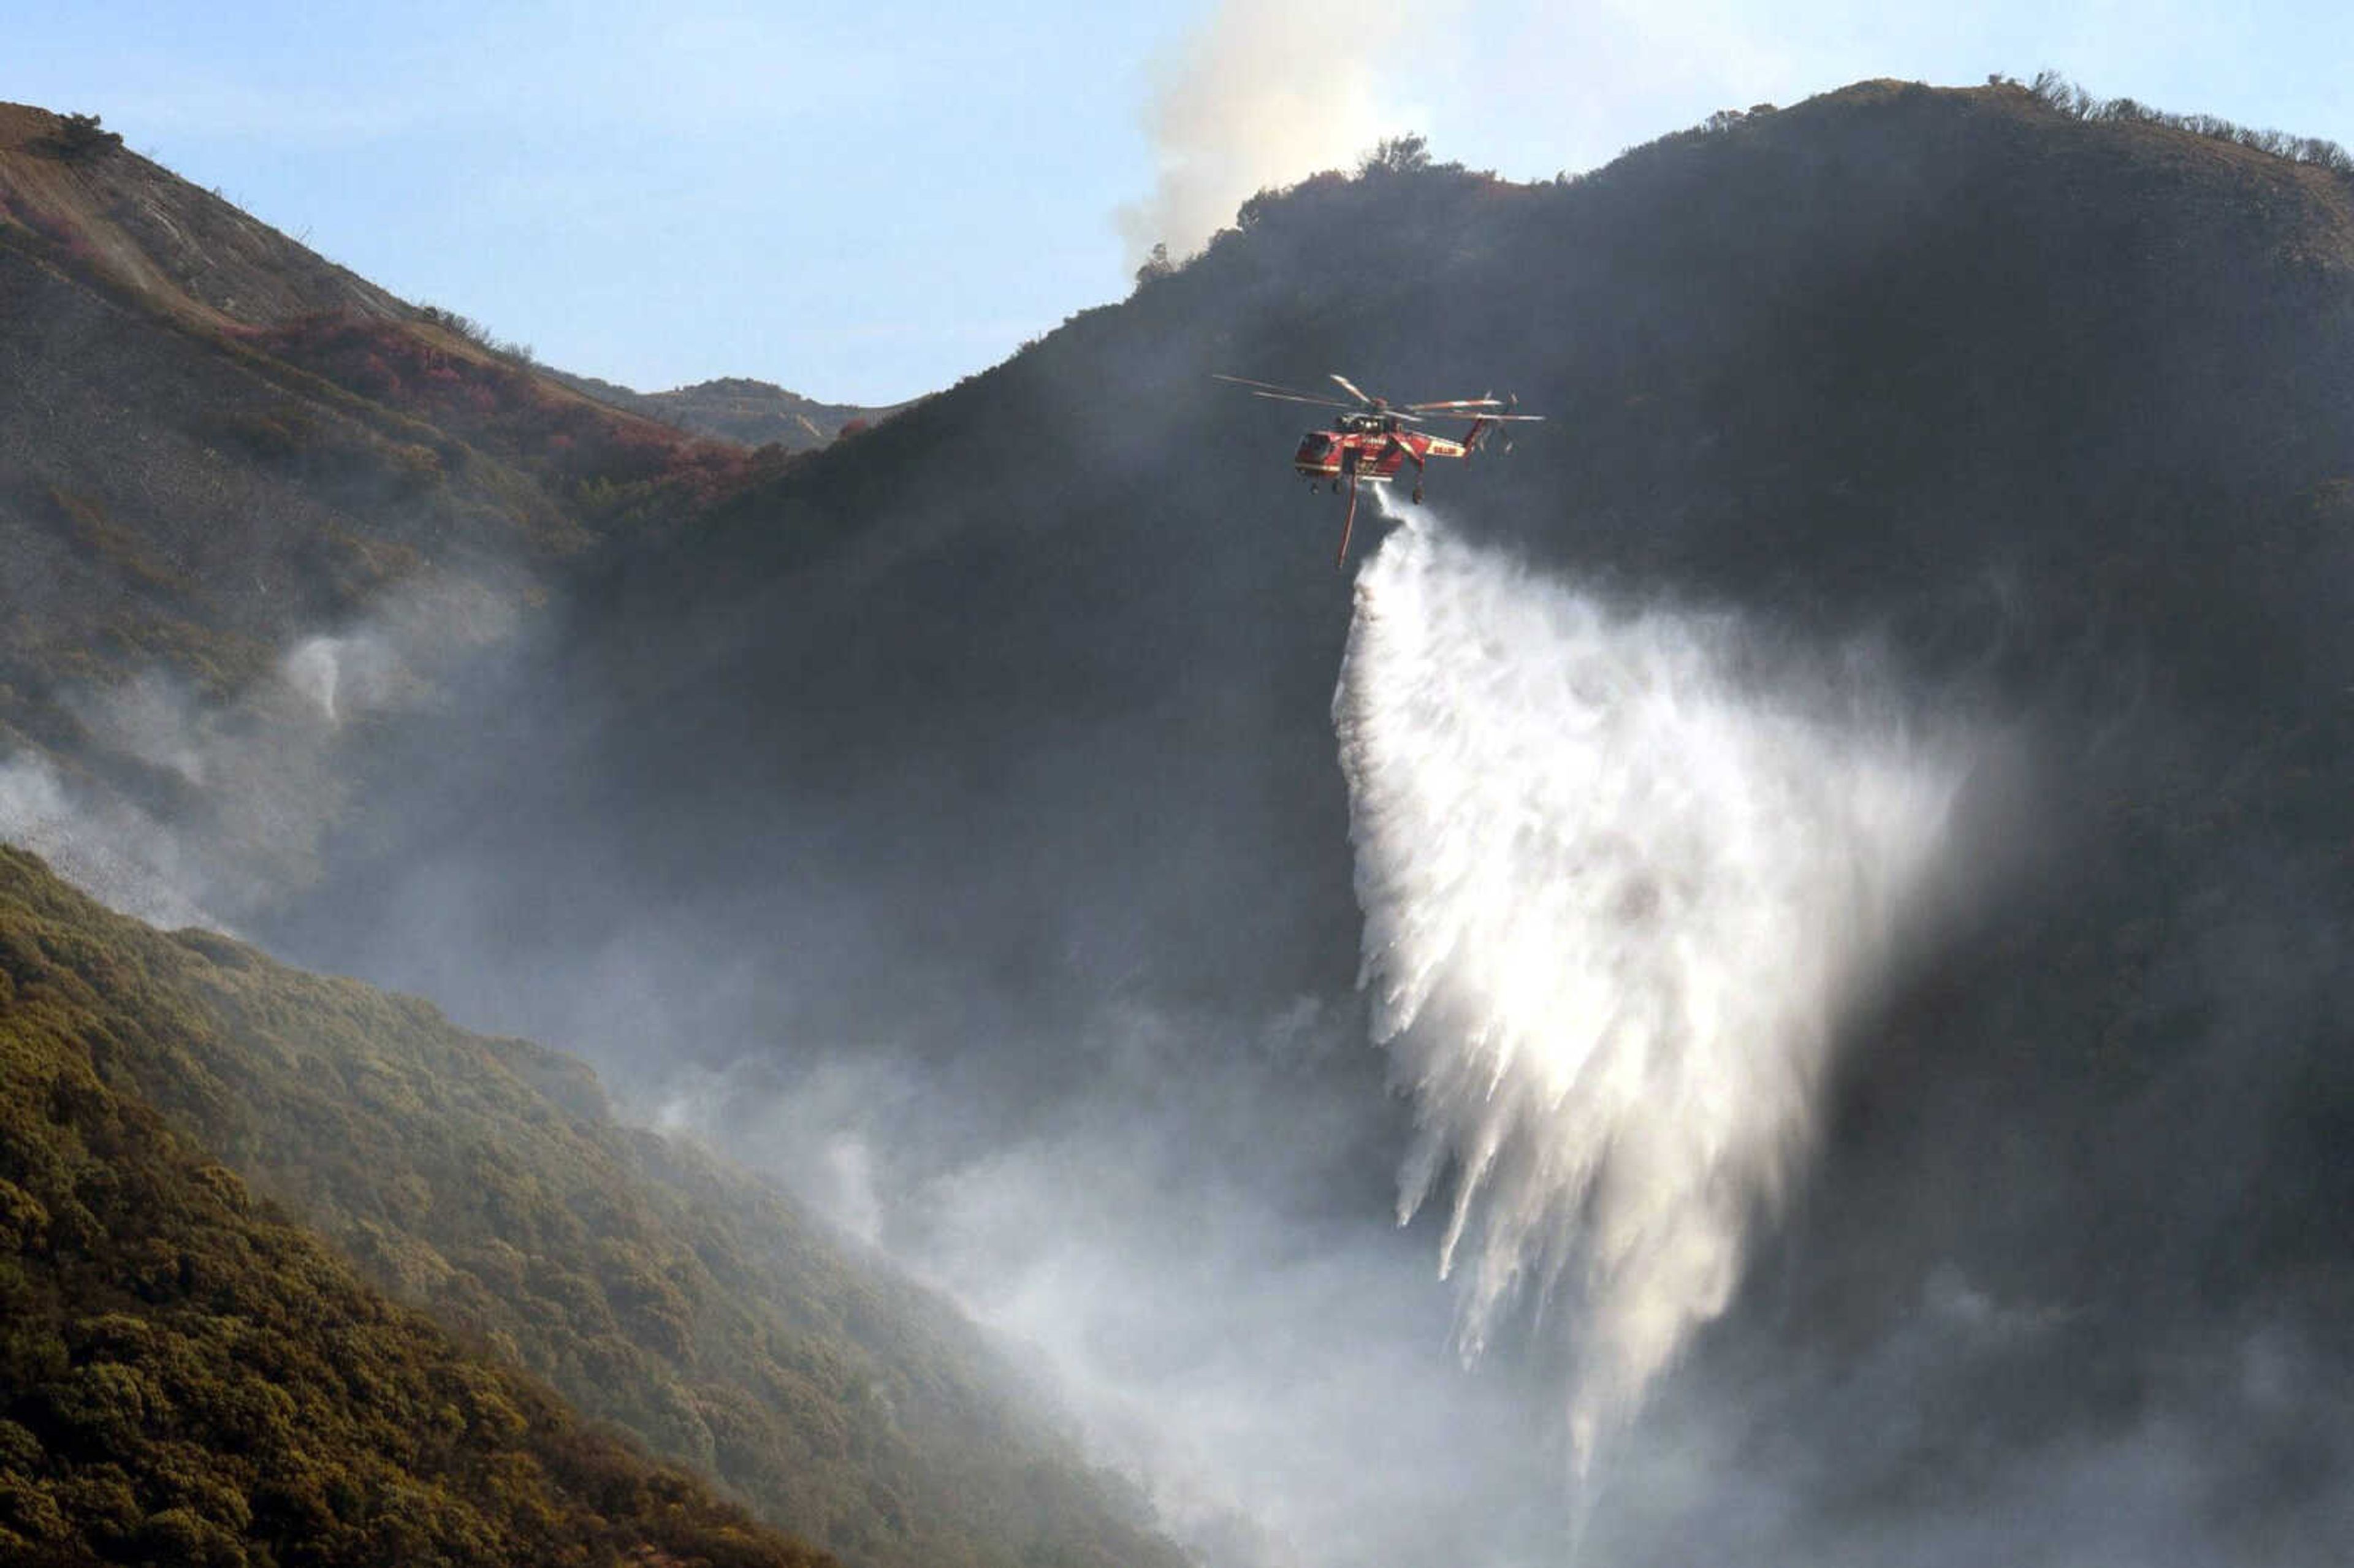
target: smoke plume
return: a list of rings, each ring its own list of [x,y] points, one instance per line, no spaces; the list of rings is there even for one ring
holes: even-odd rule
[[[1158,166],[1156,187],[1149,200],[1121,207],[1116,218],[1134,264],[1162,242],[1173,258],[1193,254],[1257,191],[1350,163],[1390,130],[1378,92],[1375,60],[1405,38],[1407,11],[1392,0],[1356,4],[1269,4],[1263,0],[1227,0],[1163,67],[1146,117]]]
[[[1753,1222],[1776,1206],[1812,1137],[1817,1092],[1844,1014],[1890,956],[1893,927],[1925,885],[1959,778],[1956,767],[1870,715],[1850,682],[1766,676],[1762,652],[1731,621],[1652,611],[1631,615],[1532,579],[1501,558],[1429,530],[1395,533],[1364,570],[1333,714],[1349,788],[1373,1029],[1416,1106],[1420,1137],[1401,1178],[1402,1223],[1453,1175],[1441,1272],[1462,1272],[1462,1350],[1475,1356],[1515,1300],[1543,1302],[1572,1267],[1579,1303],[1570,1435],[1579,1467],[1695,1330],[1727,1308]]]
[[[175,835],[147,814],[122,801],[90,801],[80,797],[44,756],[28,752],[0,758],[0,842],[15,843],[40,856],[59,874],[116,910],[164,927],[207,926],[226,928],[227,923],[197,901],[203,880],[191,854]]]
[[[440,700],[442,686],[484,652],[516,635],[520,612],[498,593],[473,580],[422,574],[383,596],[347,625],[296,639],[260,676],[225,696],[205,694],[162,669],[68,693],[64,702],[88,740],[84,756],[64,765],[32,747],[0,752],[0,839],[30,848],[76,885],[122,912],[167,927],[199,925],[237,932],[252,915],[313,877],[322,839],[347,808],[350,732],[368,718],[429,707]],[[143,772],[170,788],[126,790]]]

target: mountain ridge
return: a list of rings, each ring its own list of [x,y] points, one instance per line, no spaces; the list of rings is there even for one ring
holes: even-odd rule
[[[744,376],[722,376],[659,392],[642,392],[593,377],[553,371],[557,379],[603,401],[705,435],[753,447],[774,444],[790,452],[810,450],[900,412],[911,405],[862,406],[821,402],[768,382]]]

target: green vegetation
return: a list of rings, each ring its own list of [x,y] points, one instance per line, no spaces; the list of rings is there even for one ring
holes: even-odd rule
[[[461,313],[431,304],[419,307],[417,314],[426,323],[454,334],[481,348],[519,366],[529,367],[536,365],[536,355],[530,344],[499,339],[479,322]]]
[[[1381,140],[1373,150],[1361,158],[1358,170],[1360,177],[1377,177],[1384,175],[1414,173],[1432,167],[1426,137],[1420,133],[1406,133]]]
[[[82,162],[95,159],[122,147],[122,134],[104,130],[98,114],[69,113],[61,116],[58,130],[37,144],[51,155],[68,162]]]
[[[768,1532],[681,1471],[657,1467],[582,1424],[536,1380],[465,1354],[421,1313],[398,1307],[125,1090],[121,1065],[143,1045],[180,1038],[185,1020],[164,1020],[151,1035],[97,988],[144,967],[27,856],[0,848],[0,879],[9,889],[0,927],[0,1557],[13,1563],[204,1564],[667,1563],[815,1568],[822,1555]]]
[[[82,1044],[90,1087],[114,1107],[151,1103],[174,1128],[217,1152],[240,1179],[325,1233],[375,1285],[431,1314],[502,1362],[546,1380],[585,1412],[625,1425],[657,1453],[719,1476],[771,1521],[864,1563],[1043,1568],[1176,1563],[1176,1553],[1143,1529],[1141,1506],[1108,1480],[1087,1474],[1041,1420],[1023,1414],[1007,1376],[947,1305],[854,1263],[774,1191],[689,1150],[614,1124],[591,1075],[578,1063],[525,1042],[482,1039],[453,1028],[427,1004],[282,969],[244,946],[201,931],[167,937],[109,914],[55,881],[28,855],[0,850],[0,954],[11,983],[0,995],[0,1028],[21,1035],[52,1014]],[[58,1179],[8,1176],[38,1202],[13,1223],[57,1234]],[[58,1286],[59,1311],[88,1314],[79,1284]],[[101,1150],[74,1180],[91,1183],[116,1154]],[[122,1200],[133,1215],[150,1202],[143,1188]]]
[[[1170,276],[1177,270],[1171,259],[1165,242],[1155,242],[1145,261],[1135,271],[1135,283],[1140,288]]]

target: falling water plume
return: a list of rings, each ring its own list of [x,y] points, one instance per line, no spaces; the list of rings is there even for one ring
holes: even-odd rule
[[[1349,791],[1373,1033],[1415,1106],[1419,1136],[1401,1174],[1400,1223],[1447,1190],[1441,1273],[1460,1278],[1463,1353],[1476,1356],[1516,1301],[1545,1302],[1566,1278],[1574,1304],[1569,1434],[1577,1471],[1696,1330],[1723,1311],[1735,1287],[1749,1229],[1777,1207],[1813,1138],[1819,1092],[1842,1021],[1891,958],[1903,916],[1922,900],[1958,780],[1952,750],[1913,739],[1857,682],[1763,677],[1762,646],[1731,618],[1616,609],[1426,524],[1394,532],[1363,569],[1333,716]]]

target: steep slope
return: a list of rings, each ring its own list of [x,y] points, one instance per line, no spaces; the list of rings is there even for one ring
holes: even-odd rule
[[[338,810],[354,738],[345,727],[374,708],[424,704],[452,672],[525,630],[549,576],[614,534],[685,514],[756,467],[748,454],[606,408],[497,353],[456,317],[407,306],[96,132],[25,106],[0,106],[0,821],[65,859],[76,874],[156,913],[231,919],[256,896],[306,875],[318,832]],[[302,763],[223,788],[259,733]]]
[[[738,456],[582,395],[459,314],[403,302],[119,144],[119,138],[25,105],[0,105],[0,230],[15,254],[228,356],[303,403],[321,401],[415,440],[420,419],[440,434],[439,457],[454,461],[451,441],[488,452],[540,482],[539,500],[609,524],[616,503],[609,492],[685,470],[706,483],[741,470]],[[281,427],[256,455],[284,457],[305,443]],[[603,486],[584,508],[578,488]]]
[[[1870,662],[1901,715],[1986,737],[1962,807],[1981,863],[2004,872],[1908,969],[1845,1055],[1809,1195],[1681,1386],[1740,1393],[1705,1447],[1772,1499],[1674,1479],[1620,1492],[1606,1530],[1633,1561],[1677,1561],[1697,1533],[1795,1561],[2013,1510],[2081,1545],[2112,1483],[2195,1552],[2317,1562],[2349,1470],[2347,1172],[2347,821],[2354,673],[2354,208],[2344,175],[2164,125],[2071,117],[2017,87],[1953,92],[1874,82],[1643,148],[1586,179],[1530,188],[1447,168],[1322,177],[1255,202],[1204,257],[989,372],[740,496],[692,533],[619,559],[574,601],[560,659],[494,694],[550,715],[532,757],[479,758],[410,794],[427,863],[378,862],[281,928],[286,940],[629,1062],[633,1044],[598,1017],[649,991],[680,997],[705,1060],[856,1061],[921,1091],[863,1114],[915,1226],[941,1184],[1071,1126],[1135,1128],[1161,1186],[1257,1190],[1320,1224],[1384,1186],[1401,1137],[1373,1054],[1321,1048],[1347,1032],[1359,928],[1329,706],[1352,588],[1323,565],[1338,517],[1284,471],[1299,422],[1211,383],[1214,370],[1302,384],[1331,369],[1403,398],[1511,390],[1552,421],[1430,491],[1447,526],[1617,602],[1731,617],[1792,659]],[[627,934],[667,954],[663,984],[613,986],[589,963]],[[1231,1116],[1203,1145],[1162,1152],[1170,1106]],[[2182,1455],[2183,1432],[2274,1461]]]
[[[217,194],[191,185],[123,147],[120,137],[28,105],[0,104],[0,203],[12,221],[40,232],[121,286],[181,319],[203,326],[271,325],[322,313],[344,313],[386,320],[406,316],[408,309],[389,294],[260,223]]]
[[[774,1191],[662,1139],[617,1128],[585,1068],[525,1042],[484,1040],[453,1030],[426,1005],[281,969],[251,949],[200,931],[165,937],[101,910],[19,853],[0,850],[0,942],[13,957],[0,1027],[35,1029],[46,998],[61,1001],[89,1054],[90,1093],[154,1142],[156,1112],[342,1248],[375,1285],[557,1389],[587,1414],[621,1424],[663,1457],[720,1478],[765,1516],[859,1563],[997,1565],[1174,1563],[1113,1486],[1084,1473],[973,1334],[945,1305],[846,1255]],[[273,1246],[334,1266],[281,1223]],[[544,1396],[533,1409],[559,1434],[565,1420]],[[386,1319],[414,1337],[422,1322],[398,1313]],[[12,1158],[33,1158],[15,1135]]]
[[[391,1562],[694,1563],[812,1568],[829,1559],[762,1529],[682,1471],[656,1467],[580,1420],[536,1381],[466,1353],[424,1315],[395,1305],[161,1118],[126,1083],[125,1066],[172,1019],[138,1016],[138,988],[112,983],[145,966],[122,940],[164,942],[103,916],[18,853],[0,847],[0,1554],[20,1563],[378,1563]]]

